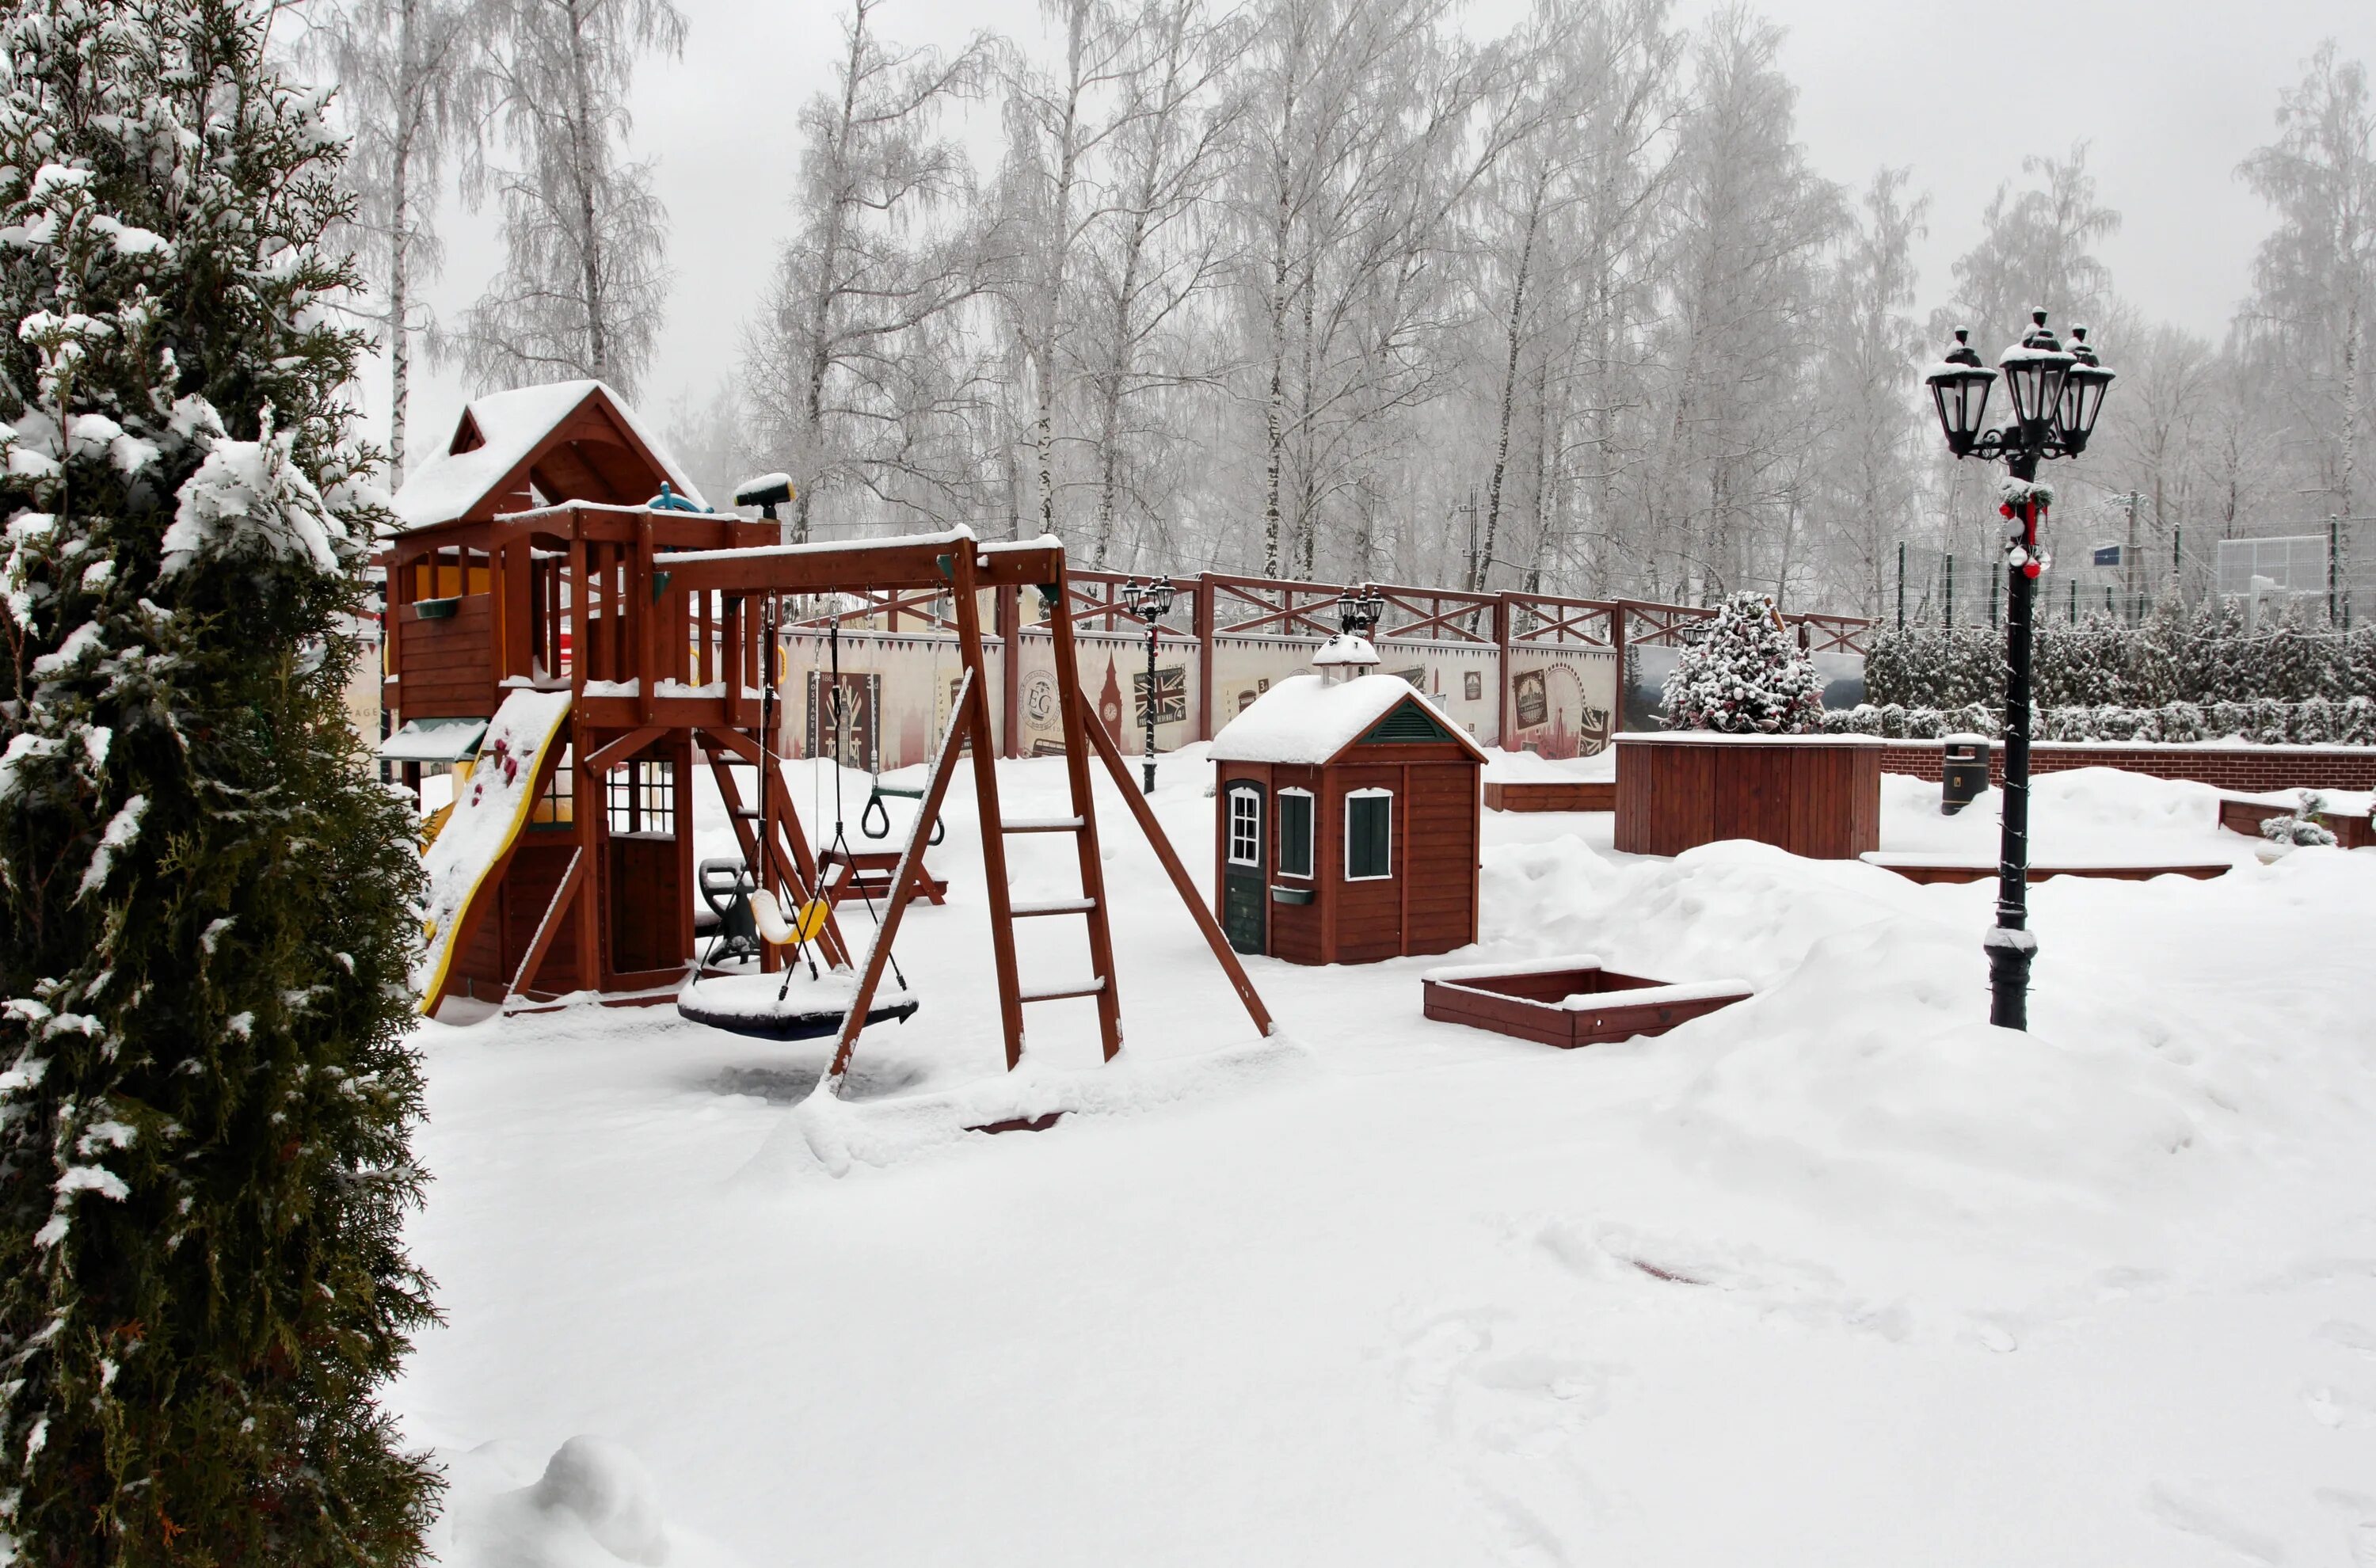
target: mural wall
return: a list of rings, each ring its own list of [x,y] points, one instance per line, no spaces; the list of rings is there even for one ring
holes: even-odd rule
[[[1630,647],[1622,662],[1615,650],[1582,645],[1515,645],[1507,653],[1510,734],[1502,735],[1501,650],[1490,644],[1389,641],[1379,644],[1382,671],[1404,677],[1481,742],[1563,759],[1600,752],[1619,729],[1656,729],[1661,683],[1679,650],[1651,646]],[[961,670],[953,636],[845,629],[841,638],[844,754],[850,766],[886,769],[928,763],[949,720]],[[1149,694],[1144,637],[1084,630],[1076,633],[1077,679],[1125,753],[1139,753]],[[1223,726],[1280,680],[1308,671],[1321,639],[1225,635],[1212,647],[1213,724]],[[829,640],[820,633],[785,633],[787,667],[782,745],[792,755],[830,754],[838,727],[828,706]],[[1159,751],[1172,751],[1197,739],[1202,690],[1198,643],[1169,632],[1159,644],[1153,690]],[[1016,750],[1026,755],[1051,754],[1060,736],[1053,638],[1028,626],[1021,635]],[[1850,706],[1861,697],[1861,659],[1852,655],[1816,655],[1829,706]],[[986,638],[993,731],[1004,735],[1004,642]]]
[[[1389,642],[1380,643],[1381,672],[1398,675],[1433,698],[1437,707],[1484,744],[1498,744],[1497,650],[1489,644]],[[1218,729],[1250,706],[1277,681],[1311,671],[1310,658],[1322,645],[1320,639],[1224,636],[1215,639],[1213,659],[1215,693],[1213,722]]]
[[[849,701],[849,747],[842,759],[849,766],[884,770],[929,762],[950,720],[956,685],[964,671],[953,636],[910,636],[845,630],[840,639],[839,666]],[[825,695],[830,687],[831,647],[826,635],[803,631],[782,635],[786,673],[781,690],[786,701],[779,743],[787,754],[803,757],[834,754],[835,726]],[[1003,646],[997,639],[984,639],[993,732],[1003,724]]]
[[[1147,686],[1146,644],[1143,636],[1119,636],[1075,631],[1076,677],[1101,720],[1127,754],[1142,752]],[[1053,636],[1027,627],[1022,636],[1019,706],[1021,727],[1016,749],[1024,756],[1062,753]],[[1198,644],[1185,637],[1167,635],[1158,646],[1154,687],[1158,750],[1170,752],[1196,739]]]
[[[1512,738],[1508,749],[1533,751],[1545,757],[1561,759],[1595,754],[1610,744],[1616,723],[1619,659],[1615,650],[1578,647],[1520,645],[1510,651]]]

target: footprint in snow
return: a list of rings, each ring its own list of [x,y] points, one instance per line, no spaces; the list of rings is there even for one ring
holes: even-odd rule
[[[2287,1561],[2283,1543],[2239,1522],[2224,1510],[2202,1497],[2187,1495],[2163,1483],[2155,1483],[2148,1491],[2148,1506],[2166,1525],[2181,1532],[2206,1539],[2248,1562],[2275,1566]]]
[[[1610,1371],[1508,1313],[1483,1308],[1443,1313],[1405,1334],[1400,1352],[1402,1390],[1446,1450],[1446,1457],[1469,1488],[1512,1562],[1562,1565],[1580,1561],[1581,1544],[1610,1510],[1578,1453],[1581,1430],[1610,1407]]]
[[[2316,1331],[2317,1337],[2371,1359],[2376,1359],[2376,1330],[2347,1320],[2330,1320]]]
[[[1902,1343],[1913,1336],[1913,1315],[1904,1302],[1877,1303],[1854,1297],[1838,1276],[1822,1265],[1776,1256],[1759,1249],[1645,1232],[1616,1224],[1591,1224],[1556,1216],[1540,1223],[1532,1233],[1533,1243],[1576,1277],[1598,1284],[1682,1288],[1811,1326],[1845,1326]]]

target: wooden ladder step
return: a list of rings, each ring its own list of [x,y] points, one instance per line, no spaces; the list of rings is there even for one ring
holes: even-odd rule
[[[1040,902],[1016,903],[1010,906],[1010,912],[1014,918],[1030,918],[1089,912],[1096,908],[1096,900],[1084,897],[1073,899]]]
[[[1033,1003],[1098,995],[1104,991],[1107,982],[1103,977],[1094,977],[1086,980],[1070,981],[1059,986],[1020,991],[1018,1000],[1023,1003]]]
[[[1082,816],[1075,815],[1070,817],[1023,819],[1001,822],[1000,832],[1006,834],[1077,832],[1085,826]]]

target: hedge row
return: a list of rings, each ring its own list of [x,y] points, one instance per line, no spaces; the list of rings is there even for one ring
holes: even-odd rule
[[[2287,703],[2376,696],[2376,625],[2345,633],[2311,629],[2288,615],[2249,634],[2234,606],[2212,601],[2192,613],[2169,600],[2134,627],[2100,615],[2075,623],[2048,621],[2037,627],[2033,646],[2033,700],[2041,707],[2162,709],[2175,704],[2204,706],[2264,699]],[[1877,705],[1935,708],[2002,704],[2002,633],[1986,626],[1907,626],[1876,633],[1865,663],[1867,698]]]
[[[2337,700],[2319,698],[2289,703],[2268,698],[2201,704],[2180,702],[2149,708],[2111,705],[2044,707],[2034,711],[2032,732],[2035,739],[2071,742],[2190,742],[2233,740],[2269,744],[2376,744],[2376,699],[2362,695]],[[1824,732],[1875,735],[1892,739],[1934,739],[1956,733],[2001,734],[2002,712],[1995,706],[1976,704],[1939,707],[1888,703],[1826,711],[1821,728]]]

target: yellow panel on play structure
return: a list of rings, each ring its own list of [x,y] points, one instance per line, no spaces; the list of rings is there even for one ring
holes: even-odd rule
[[[546,754],[568,716],[570,693],[517,690],[508,695],[489,725],[468,781],[457,781],[449,816],[423,856],[425,945],[412,973],[423,1014],[432,1011],[446,983],[460,932],[476,899],[488,891],[491,872],[503,860],[536,807],[535,783]]]

